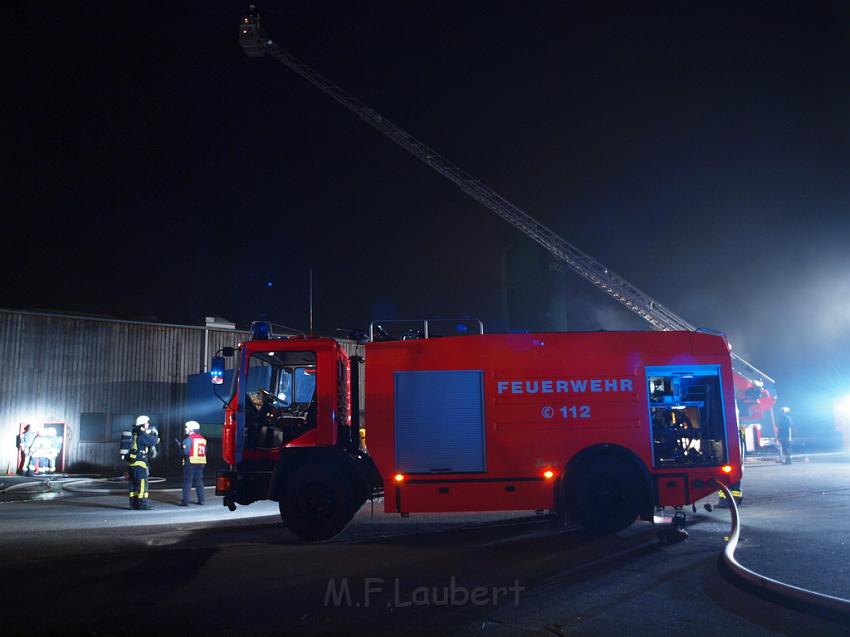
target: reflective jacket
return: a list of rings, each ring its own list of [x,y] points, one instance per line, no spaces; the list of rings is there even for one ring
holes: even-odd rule
[[[158,437],[151,433],[146,433],[142,430],[138,429],[134,429],[127,459],[129,468],[137,466],[148,468],[148,462],[152,449],[159,442]]]
[[[183,454],[188,460],[189,464],[206,464],[206,449],[207,441],[202,435],[192,432],[184,440],[182,444]]]
[[[21,434],[20,439],[20,443],[19,448],[25,453],[29,453],[33,445],[36,438],[36,432],[31,429]]]
[[[34,458],[47,458],[51,457],[51,452],[52,446],[51,442],[46,435],[42,434],[36,437],[30,448],[30,452]]]

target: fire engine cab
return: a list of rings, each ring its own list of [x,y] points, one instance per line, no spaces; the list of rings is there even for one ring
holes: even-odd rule
[[[402,340],[370,340],[362,356],[352,355],[334,338],[272,336],[269,324],[253,324],[252,339],[222,353],[235,358],[233,380],[226,402],[222,452],[230,469],[217,474],[216,492],[230,509],[264,499],[278,501],[284,524],[304,540],[323,540],[340,532],[367,499],[383,496],[385,512],[405,515],[416,512],[546,510],[562,513],[594,533],[614,532],[630,526],[637,518],[650,519],[656,506],[684,506],[715,492],[717,479],[731,485],[742,478],[730,351],[723,335],[686,331],[501,334],[429,337],[428,322]],[[213,359],[212,379],[222,379],[224,356]]]

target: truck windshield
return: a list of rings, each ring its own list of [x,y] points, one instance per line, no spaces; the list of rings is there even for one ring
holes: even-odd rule
[[[253,353],[248,360],[248,365],[244,378],[244,388],[240,389],[246,406],[245,415],[245,427],[246,445],[248,449],[275,449],[316,426],[317,411],[314,397],[316,385],[316,356],[314,352],[262,351]]]
[[[287,407],[294,403],[309,403],[313,396],[315,388],[315,369],[306,367],[283,367],[278,370],[277,381],[276,398],[283,406]]]
[[[285,406],[289,406],[292,401],[292,384],[293,376],[291,370],[287,368],[282,368],[278,374],[278,378],[276,394],[278,400]]]
[[[295,398],[296,402],[307,402],[311,401],[315,391],[316,379],[315,368],[311,369],[303,367],[299,367],[295,369]]]

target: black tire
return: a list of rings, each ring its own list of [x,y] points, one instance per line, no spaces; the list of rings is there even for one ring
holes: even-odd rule
[[[284,524],[301,539],[309,541],[319,541],[331,538],[341,532],[353,516],[353,497],[351,489],[343,473],[331,465],[311,464],[298,469],[288,476],[282,490],[282,496],[279,501],[279,508]]]
[[[565,492],[567,509],[573,519],[589,532],[595,535],[603,535],[617,532],[631,526],[646,506],[647,498],[645,479],[634,464],[625,459],[604,455],[585,459],[567,475]]]

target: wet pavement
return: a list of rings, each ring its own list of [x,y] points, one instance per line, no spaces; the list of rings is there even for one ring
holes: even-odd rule
[[[658,527],[644,522],[611,537],[596,540],[544,517],[522,513],[414,515],[406,519],[364,507],[341,536],[320,544],[304,544],[282,527],[275,502],[257,503],[230,513],[208,489],[207,506],[178,507],[180,478],[153,484],[154,511],[129,511],[121,485],[97,484],[108,493],[62,491],[47,500],[0,503],[0,549],[4,558],[0,610],[34,618],[28,624],[4,624],[5,635],[68,632],[95,634],[253,634],[664,635],[686,633],[690,635],[847,635],[850,626],[776,604],[733,586],[718,570],[718,557],[729,529],[729,512],[718,508],[688,515],[689,540],[670,546],[657,540]],[[745,474],[740,563],[765,575],[838,596],[850,592],[850,454],[799,457],[790,467],[766,461],[749,461]],[[21,597],[15,584],[34,572],[49,574],[52,613],[39,613],[39,597]],[[138,604],[139,585],[142,581],[151,610],[129,629],[123,618],[124,608]],[[199,614],[190,624],[185,621],[185,604],[190,598]]]

